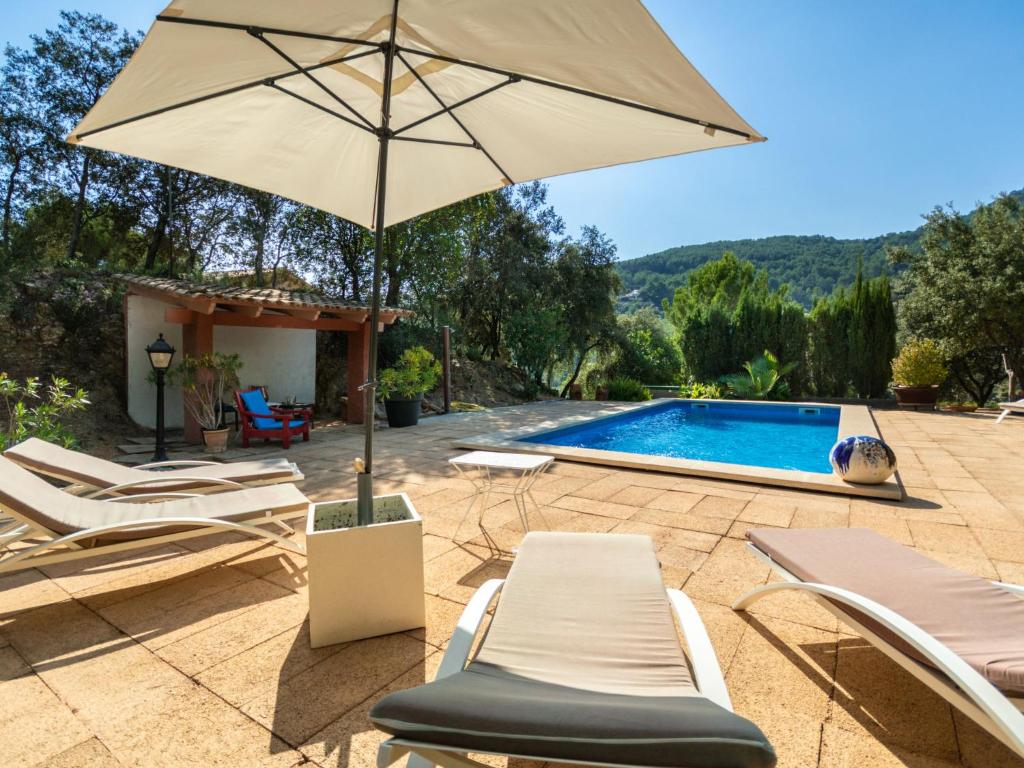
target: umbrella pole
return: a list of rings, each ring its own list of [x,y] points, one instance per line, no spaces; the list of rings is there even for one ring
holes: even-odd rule
[[[367,380],[364,385],[364,422],[365,440],[363,466],[357,477],[357,503],[358,525],[363,526],[373,524],[373,441],[377,384],[378,332],[381,298],[388,149],[392,133],[389,126],[393,67],[396,50],[395,41],[399,0],[394,0],[389,42],[384,48],[385,60],[381,109],[381,125],[377,132],[379,143],[378,168],[375,203],[375,231],[372,298],[371,304],[368,372]]]

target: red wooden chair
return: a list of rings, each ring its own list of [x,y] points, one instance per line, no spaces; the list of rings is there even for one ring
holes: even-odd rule
[[[250,438],[262,438],[266,441],[273,439],[280,439],[285,449],[289,448],[292,437],[301,434],[304,441],[309,441],[310,423],[307,417],[298,415],[294,412],[269,406],[260,387],[253,387],[245,390],[236,390],[235,395],[238,412],[240,416],[242,429],[242,446],[248,448]]]

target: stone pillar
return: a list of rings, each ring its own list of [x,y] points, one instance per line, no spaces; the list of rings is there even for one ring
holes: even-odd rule
[[[182,326],[182,356],[189,355],[194,357],[213,352],[213,317],[194,311],[191,322]],[[192,443],[201,443],[203,438],[200,426],[186,408],[183,415],[185,441]]]
[[[364,392],[358,388],[366,381],[369,368],[369,344],[371,327],[368,321],[362,324],[358,330],[347,332],[348,345],[347,354],[347,422],[351,424],[363,424],[365,414],[364,399]]]

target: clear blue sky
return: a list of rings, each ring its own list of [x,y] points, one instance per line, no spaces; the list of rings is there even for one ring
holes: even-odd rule
[[[949,200],[965,210],[997,193],[1024,187],[1024,1],[946,2],[940,0],[862,1],[776,0],[758,3],[747,0],[646,0],[649,8],[680,48],[750,123],[770,139],[767,143],[607,169],[551,180],[551,199],[572,229],[593,222],[617,242],[621,257],[627,258],[681,244],[778,234],[825,234],[840,237],[869,236],[918,226],[920,213]],[[31,33],[55,24],[61,7],[99,12],[129,28],[145,29],[165,3],[151,0],[0,0],[0,36],[23,46]]]

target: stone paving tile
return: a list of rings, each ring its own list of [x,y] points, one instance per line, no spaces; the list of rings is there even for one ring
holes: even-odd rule
[[[642,507],[647,505],[652,501],[663,494],[663,489],[647,487],[640,485],[628,485],[612,495],[607,499],[612,502],[623,504],[629,506],[637,506]]]
[[[389,683],[386,687],[319,731],[299,748],[302,753],[317,764],[323,766],[347,766],[351,768],[375,768],[377,748],[388,736],[375,729],[369,721],[368,713],[374,702],[385,694],[420,685],[434,678],[443,655],[438,652],[431,654],[397,679]]]
[[[869,741],[884,737],[887,745],[945,761],[957,761],[959,753],[949,704],[861,638],[839,641],[835,680],[837,689],[833,699],[829,721],[845,731],[862,734],[862,740]]]
[[[434,649],[404,634],[394,634],[353,643],[279,685],[276,689],[259,695],[242,707],[242,711],[290,744],[299,745],[373,694],[421,663]]]
[[[912,520],[907,523],[912,535],[914,545],[923,549],[943,552],[966,553],[980,555],[986,554],[975,536],[969,528],[939,523]]]
[[[0,698],[5,701],[16,702],[17,706],[5,707],[0,714],[0,741],[3,751],[3,765],[8,766],[30,766],[40,762],[49,763],[55,756],[91,737],[90,731],[38,676],[30,674],[0,681]]]
[[[292,593],[263,603],[253,609],[160,648],[156,654],[188,676],[193,676],[217,664],[241,653],[280,633],[282,627],[298,627],[308,616],[308,602],[305,596]]]
[[[91,738],[37,764],[35,768],[121,768],[122,764],[112,754],[97,738]]]
[[[0,578],[0,619],[13,615],[21,611],[37,608],[41,606],[68,600],[71,596],[56,583],[37,570],[31,569],[4,574]]]
[[[748,625],[735,655],[726,672],[726,678],[736,712],[758,723],[775,746],[781,768],[801,768],[818,763],[821,724],[828,714],[835,662],[835,639],[831,633],[786,621],[748,616]],[[781,708],[785,709],[785,717],[772,716]]]
[[[342,644],[314,649],[310,647],[308,620],[297,627],[293,627],[210,668],[196,676],[196,680],[235,706],[240,707],[268,691],[276,690],[277,686],[301,673],[346,647]]]
[[[895,517],[883,511],[864,511],[857,509],[852,509],[850,513],[849,526],[855,528],[865,528],[873,530],[886,537],[905,545],[911,545],[915,543],[907,521]]]
[[[862,732],[850,732],[827,722],[823,725],[820,758],[817,768],[953,768],[962,764],[958,761],[952,762],[918,754],[914,752],[902,749],[872,738],[866,738]]]
[[[1024,532],[994,530],[983,528],[975,528],[971,530],[980,542],[984,553],[993,559],[1002,560],[1019,563],[1024,563]]]
[[[673,512],[684,513],[690,510],[694,507],[704,498],[704,494],[681,491],[668,491],[661,495],[656,497],[645,505],[651,508]]]
[[[639,508],[622,504],[588,499],[572,495],[566,495],[554,502],[553,506],[589,514],[620,519],[627,519],[633,516]]]
[[[309,649],[304,558],[230,534],[192,539],[175,546],[48,568],[0,576],[0,739],[34,696],[45,691],[67,719],[66,742],[48,744],[33,760],[47,766],[181,765],[371,766],[382,735],[369,725],[366,714],[379,695],[430,679],[465,602],[485,579],[504,577],[524,534],[514,505],[506,494],[493,494],[485,514],[487,537],[477,527],[475,513],[465,517],[474,489],[447,465],[453,438],[554,419],[567,412],[594,413],[608,404],[558,403],[425,420],[419,428],[378,434],[379,492],[407,492],[424,514],[427,599],[427,628],[325,649]],[[878,411],[875,419],[898,455],[908,498],[896,503],[691,477],[559,462],[535,486],[539,510],[530,507],[529,524],[535,530],[643,533],[654,538],[666,586],[684,588],[704,618],[739,712],[752,718],[773,738],[782,766],[863,768],[871,766],[1024,768],[1024,763],[868,646],[813,601],[794,593],[773,594],[742,615],[728,607],[740,594],[774,576],[745,548],[745,532],[756,527],[871,527],[943,563],[986,578],[1024,581],[1024,478],[1016,469],[1024,457],[1024,422],[992,426],[992,418]],[[319,499],[354,495],[347,461],[362,448],[358,429],[317,429],[312,442],[295,446],[287,456],[301,463],[310,478],[305,489]],[[484,765],[505,768],[502,758],[482,757]],[[509,768],[542,768],[511,760]],[[262,455],[286,455],[271,446]]]

